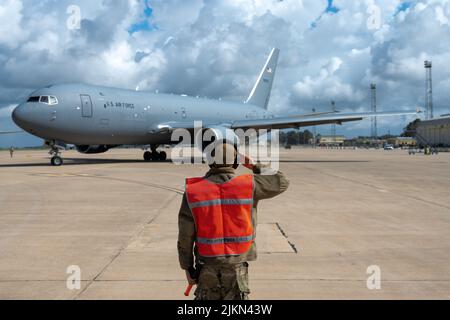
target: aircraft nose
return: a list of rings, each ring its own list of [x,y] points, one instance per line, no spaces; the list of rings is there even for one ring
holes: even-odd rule
[[[12,118],[15,123],[20,127],[24,129],[23,127],[30,123],[31,117],[30,111],[24,104],[20,104],[13,110],[12,114]]]

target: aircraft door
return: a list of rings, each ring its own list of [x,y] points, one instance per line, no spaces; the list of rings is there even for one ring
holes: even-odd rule
[[[85,117],[92,117],[93,113],[93,110],[92,101],[89,95],[80,95],[81,99],[82,109],[82,116]]]

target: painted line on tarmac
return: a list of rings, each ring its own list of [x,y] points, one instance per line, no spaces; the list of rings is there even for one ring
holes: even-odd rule
[[[174,187],[158,184],[127,179],[110,177],[99,175],[94,174],[78,173],[29,173],[29,175],[36,176],[41,176],[53,178],[68,178],[73,177],[90,178],[107,180],[120,182],[140,185],[148,187],[155,188],[172,192],[183,195],[185,190]]]

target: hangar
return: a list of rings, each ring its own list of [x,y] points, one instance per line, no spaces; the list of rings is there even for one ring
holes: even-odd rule
[[[419,144],[423,145],[427,145],[439,147],[450,147],[450,116],[445,116],[440,118],[431,120],[421,121],[417,129],[417,137]]]

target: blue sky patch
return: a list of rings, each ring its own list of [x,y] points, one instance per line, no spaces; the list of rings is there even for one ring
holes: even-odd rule
[[[317,27],[317,24],[321,19],[324,14],[336,14],[341,10],[335,6],[334,5],[334,0],[326,0],[328,1],[327,6],[323,13],[314,21],[310,23],[310,28],[313,29]]]
[[[412,1],[406,1],[402,3],[397,7],[397,9],[394,15],[394,16],[401,12],[403,12],[409,9],[412,5]]]
[[[158,29],[156,25],[153,25],[150,21],[151,18],[153,14],[153,10],[150,6],[148,0],[143,0],[144,2],[145,8],[142,13],[141,16],[141,21],[131,25],[128,30],[129,33],[132,34],[136,32],[143,31],[150,31]]]
[[[335,6],[334,5],[333,0],[328,0],[328,5],[326,9],[326,12],[331,13],[338,13],[340,9]]]

